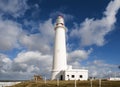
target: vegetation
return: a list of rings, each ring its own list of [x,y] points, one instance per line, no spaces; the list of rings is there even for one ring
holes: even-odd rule
[[[75,87],[75,81],[60,81],[58,85],[57,82],[58,81],[46,81],[46,83],[43,81],[37,81],[39,82],[31,81],[26,81],[28,82],[23,82],[19,84],[12,86],[9,87]],[[102,79],[101,83],[101,87],[120,87],[120,81],[103,81]],[[91,87],[91,82],[89,81],[76,81],[76,87]],[[92,87],[99,87],[99,81],[98,80],[94,80],[93,82],[92,80]]]

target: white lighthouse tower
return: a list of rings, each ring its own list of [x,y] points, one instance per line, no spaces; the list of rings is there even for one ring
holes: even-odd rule
[[[52,76],[51,80],[52,79],[53,80],[59,78],[62,80],[64,78],[62,74],[64,70],[65,71],[67,69],[67,65],[66,52],[66,44],[65,35],[66,29],[64,25],[64,20],[62,16],[58,16],[57,20],[56,21],[55,30],[54,28],[55,32],[55,39],[54,48],[53,61]]]
[[[82,69],[72,69],[72,66],[71,65],[67,65],[66,49],[66,41],[65,37],[66,29],[64,24],[64,20],[62,16],[58,16],[57,21],[56,19],[55,32],[55,38],[54,49],[53,60],[52,75],[51,79],[53,80],[57,79],[62,80],[87,80],[88,78],[88,70]]]

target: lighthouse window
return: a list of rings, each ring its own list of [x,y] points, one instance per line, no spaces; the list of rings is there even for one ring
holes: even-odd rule
[[[73,78],[76,76],[74,75],[70,76]]]
[[[80,74],[80,78],[83,78],[82,74],[81,76]]]

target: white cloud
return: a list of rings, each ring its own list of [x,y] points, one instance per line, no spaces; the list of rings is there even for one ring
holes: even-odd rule
[[[95,60],[92,62],[88,62],[87,67],[88,65],[89,75],[90,76],[100,78],[106,78],[107,77],[108,79],[109,76],[113,76],[116,71],[118,71],[118,65],[114,65],[105,63],[103,60]]]
[[[105,37],[108,33],[114,29],[114,25],[116,21],[116,17],[115,17],[120,7],[120,0],[113,0],[115,1],[111,1],[107,7],[105,12],[104,13],[105,16],[101,19],[96,19],[96,21],[93,17],[93,19],[86,18],[84,22],[81,25],[80,23],[80,27],[78,26],[74,29],[72,31],[70,35],[70,36],[74,37],[75,36],[79,38],[80,40],[81,38],[81,45],[83,46],[87,46],[94,45],[94,44],[98,46],[100,46],[104,45],[106,41],[105,42]]]
[[[14,60],[15,63],[20,64],[24,64],[23,67],[27,66],[26,67],[27,72],[35,72],[39,74],[43,74],[45,70],[46,71],[47,69],[47,72],[50,72],[51,69],[52,57],[51,55],[44,55],[41,53],[37,51],[29,51],[27,52],[23,52],[18,54],[18,55]]]
[[[52,42],[50,41],[53,40],[54,36],[54,25],[52,23],[52,19],[50,19],[44,22],[45,23],[40,23],[39,28],[39,30],[41,34],[42,38],[43,38],[47,39],[48,42]],[[48,39],[48,38],[49,38],[50,39]]]
[[[30,51],[28,52],[23,52],[19,53],[15,59],[13,60],[17,63],[25,63],[29,61],[32,61],[28,63],[31,63],[29,64],[33,63],[34,59],[35,61],[38,60],[40,61],[47,60],[47,58],[52,58],[48,55],[42,55],[40,52],[36,51]]]
[[[11,66],[12,62],[6,55],[2,54],[0,54],[0,78],[2,78],[3,77],[4,79],[3,74],[7,73],[6,72],[6,71],[10,71],[11,70]]]
[[[21,79],[32,79],[32,76],[35,74],[39,74],[43,76],[46,75],[48,79],[50,77],[52,62],[52,56],[50,55],[44,55],[37,51],[26,51],[28,52],[22,51],[24,52],[19,53],[15,59],[14,60],[10,60],[10,58],[9,58],[5,55],[4,54],[0,54],[0,77],[1,77],[0,79],[11,79],[9,80],[14,79],[12,80]],[[88,62],[86,67],[83,68],[87,68],[89,71],[89,76],[97,77],[101,77],[101,78],[105,77],[114,76],[115,71],[116,71],[120,70],[118,69],[118,65],[114,65],[105,63],[103,60],[95,60],[92,62]],[[78,61],[80,60],[72,62],[72,66],[73,64],[75,68],[81,68],[79,67],[80,65]],[[81,50],[80,54],[82,52]],[[86,54],[87,56],[87,51]]]
[[[92,49],[87,50],[89,51],[81,50],[76,50],[69,53],[68,54],[68,59],[67,57],[68,63],[69,64],[73,65],[74,68],[76,68],[80,67],[80,62],[83,60],[87,59],[89,55],[92,51]]]
[[[43,55],[39,52],[29,51],[31,52],[25,52],[17,54],[19,55],[15,58],[14,62],[20,64],[26,64],[27,67],[26,68],[27,71],[26,74],[29,73],[35,74],[48,75],[50,74],[52,60],[52,56],[50,55]]]
[[[40,52],[36,51],[29,51],[27,52],[23,52],[19,53],[15,59],[14,60],[10,60],[7,56],[6,58],[6,55],[0,54],[0,77],[1,77],[0,79],[32,79],[32,76],[35,74],[39,74],[44,76],[45,74],[48,78],[49,77],[51,72],[50,69],[51,71],[52,56],[50,55],[42,55]]]
[[[6,20],[0,20],[0,50],[9,50],[15,48],[19,48],[18,39],[19,36],[21,32],[22,32],[21,27],[18,23],[12,21]]]
[[[52,47],[54,40],[53,42],[54,34],[54,27],[52,23],[52,20],[50,19],[44,22],[45,23],[40,23],[39,28],[39,30],[40,32],[36,34],[28,34],[30,35],[25,34],[21,36],[20,41],[23,45],[24,46],[28,48],[30,50],[38,50],[44,54],[51,53],[51,51],[50,51]]]
[[[27,8],[28,8],[27,4],[27,0],[0,0],[0,12],[1,10],[0,14],[1,13],[9,14],[15,17],[17,17],[23,15]]]
[[[1,66],[0,75],[1,79],[29,79],[35,74],[40,74],[50,76],[51,65],[52,61],[52,57],[50,54],[52,53],[51,49],[54,41],[53,42],[54,32],[54,27],[51,19],[48,20],[43,23],[40,23],[39,28],[40,33],[39,31],[37,34],[30,34],[29,32],[27,33],[26,31],[22,30],[21,25],[15,22],[8,20],[0,20],[0,40],[1,38],[0,46],[0,50],[10,50],[14,48],[24,47],[28,48],[24,50],[30,50],[28,51],[24,51],[17,54],[17,57],[12,60],[4,55],[4,57],[3,57],[3,53],[0,57],[1,58],[2,58],[0,61],[0,68]],[[17,75],[16,76],[16,77],[13,76]]]

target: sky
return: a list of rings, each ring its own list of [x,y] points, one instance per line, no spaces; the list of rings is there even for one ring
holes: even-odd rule
[[[120,70],[118,67],[120,64],[120,37],[120,0],[90,0],[92,1],[84,0],[75,0],[77,1],[71,0],[0,0],[0,80],[23,80],[32,79],[35,74],[41,75],[50,79],[51,74],[53,54],[54,42],[54,37],[55,33],[54,28],[55,22],[58,15],[62,15],[65,21],[65,25],[67,29],[66,34],[67,56],[67,61],[68,65],[72,65],[73,68],[88,69],[89,71],[89,76],[101,78],[109,77],[114,75],[120,76]]]

